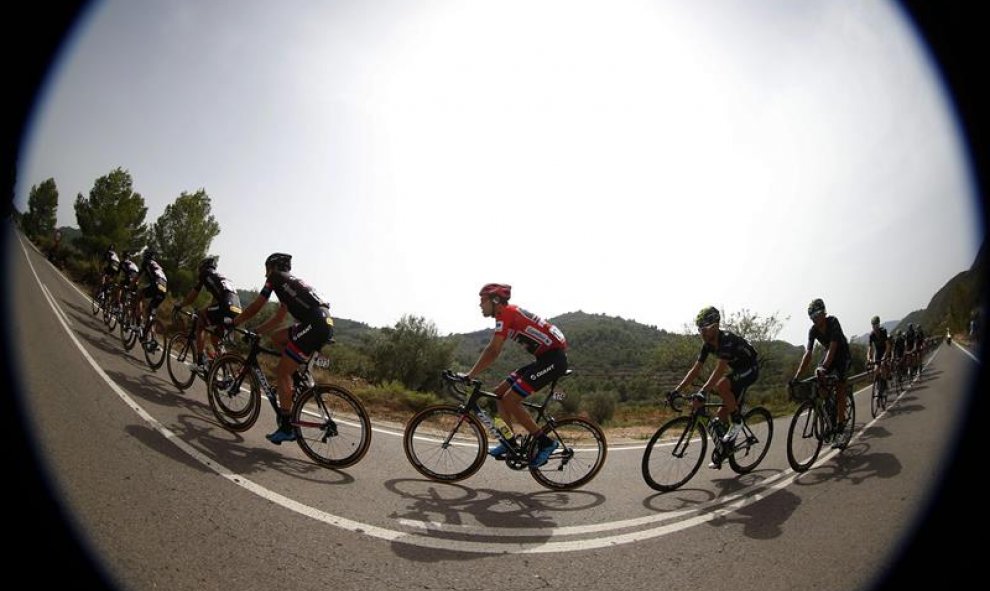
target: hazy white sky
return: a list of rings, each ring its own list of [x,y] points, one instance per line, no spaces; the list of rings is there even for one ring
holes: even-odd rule
[[[884,2],[784,1],[523,1],[227,2],[126,0],[93,3],[52,70],[21,152],[16,203],[24,211],[30,187],[53,177],[60,191],[58,225],[75,226],[74,198],[118,166],[128,170],[147,205],[150,225],[181,192],[206,189],[222,231],[210,250],[221,257],[220,268],[239,288],[258,289],[263,281],[263,260],[273,250],[293,253],[294,272],[318,288],[336,316],[388,327],[406,313],[428,318],[444,334],[492,328],[478,309],[477,290],[490,280],[513,284],[514,303],[547,317],[578,310],[627,318],[679,332],[704,305],[790,317],[779,338],[802,345],[809,323],[804,311],[811,298],[822,297],[850,335],[866,332],[871,315],[894,320],[924,306],[943,282],[971,265],[983,236],[969,161],[947,93],[925,46],[897,4]]]

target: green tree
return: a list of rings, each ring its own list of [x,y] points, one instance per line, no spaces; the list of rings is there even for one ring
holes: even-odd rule
[[[147,231],[145,220],[147,212],[143,196],[133,191],[133,182],[130,173],[120,167],[106,175],[97,179],[87,198],[80,193],[76,198],[74,206],[76,217],[81,233],[75,244],[86,257],[98,258],[110,244],[114,244],[119,251],[140,249],[145,243]]]
[[[443,369],[448,368],[453,357],[453,352],[457,343],[440,338],[433,322],[420,317],[404,315],[393,329],[383,329],[381,337],[374,343],[370,356],[374,367],[372,377],[375,381],[380,383],[392,380],[400,381],[407,388],[422,391],[440,389],[439,377]]]
[[[776,339],[783,327],[783,322],[789,318],[782,319],[778,317],[776,313],[764,317],[745,308],[739,311],[730,313],[721,323],[723,327],[744,338],[751,343],[756,350],[760,358],[761,375],[766,368],[776,368],[779,360],[775,348],[771,346]]]
[[[195,284],[198,264],[208,254],[211,243],[220,232],[220,226],[211,212],[211,200],[203,188],[193,193],[182,192],[174,202],[166,207],[163,213],[152,226],[149,246],[157,250],[159,254],[159,261],[169,279],[169,289],[174,294],[184,294]]]
[[[22,228],[27,236],[36,243],[47,245],[51,241],[56,225],[56,218],[58,202],[58,190],[54,179],[50,178],[38,185],[32,186],[28,200],[28,210],[22,218]]]

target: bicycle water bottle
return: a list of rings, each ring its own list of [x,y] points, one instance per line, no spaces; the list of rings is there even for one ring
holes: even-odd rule
[[[493,420],[497,430],[508,440],[512,440],[513,434],[512,430],[502,418],[498,416]]]
[[[489,430],[492,435],[497,435],[498,431],[496,427],[491,418],[484,409],[479,406],[477,414],[483,423]]]

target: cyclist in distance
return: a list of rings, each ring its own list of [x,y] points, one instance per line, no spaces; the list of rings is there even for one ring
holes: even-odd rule
[[[106,289],[111,286],[112,282],[119,272],[120,268],[120,260],[115,250],[115,246],[111,243],[105,252],[103,257],[104,265],[102,273],[101,288]]]
[[[241,314],[241,303],[236,290],[231,282],[217,271],[217,261],[215,256],[208,256],[201,261],[198,268],[198,280],[178,306],[179,310],[195,301],[204,286],[212,297],[212,302],[197,313],[198,317],[196,340],[199,369],[205,372],[208,367],[208,361],[205,349],[205,330],[218,326],[230,326],[234,318]],[[215,350],[219,346],[220,336],[211,332],[211,341]]]
[[[848,435],[845,429],[847,394],[847,385],[846,374],[851,364],[851,358],[849,345],[837,318],[827,314],[823,299],[816,298],[808,306],[808,314],[813,323],[809,331],[805,352],[791,382],[796,382],[809,364],[816,341],[824,347],[825,353],[820,365],[814,371],[819,379],[831,374],[838,378],[837,387],[837,435],[832,447],[838,448],[848,443]]]
[[[295,441],[296,435],[290,423],[292,403],[292,375],[299,365],[308,362],[311,355],[333,339],[334,325],[329,312],[329,304],[319,296],[315,290],[302,280],[291,274],[291,254],[273,253],[265,260],[266,280],[264,286],[255,300],[233,322],[236,327],[256,315],[268,301],[273,291],[279,300],[279,306],[273,316],[257,327],[256,332],[260,334],[270,333],[270,339],[283,350],[276,371],[276,385],[279,408],[276,430],[266,436],[270,442],[278,445],[286,441]],[[288,312],[297,323],[285,327],[278,328]]]
[[[679,393],[692,383],[702,369],[705,362],[710,354],[715,354],[718,362],[700,391],[714,391],[719,395],[723,402],[718,411],[718,417],[724,426],[728,423],[731,416],[731,426],[722,438],[722,442],[727,444],[733,442],[742,428],[742,418],[737,397],[742,394],[743,390],[753,384],[759,376],[758,356],[756,351],[747,340],[727,330],[720,329],[720,313],[715,307],[706,307],[697,314],[695,322],[703,342],[698,357],[688,372],[673,391]],[[709,467],[719,469],[721,464],[711,463]]]
[[[165,299],[167,292],[167,278],[165,272],[157,261],[157,254],[153,249],[147,248],[144,253],[138,275],[134,278],[135,284],[143,277],[146,281],[146,285],[137,292],[138,296],[134,304],[137,318],[141,319],[141,340],[144,342],[151,314]],[[145,311],[145,300],[149,302]]]
[[[536,358],[533,362],[512,372],[494,390],[499,415],[503,418],[511,430],[514,420],[521,424],[531,436],[537,438],[537,453],[530,461],[530,466],[537,467],[546,463],[551,453],[558,447],[558,443],[541,432],[533,418],[523,406],[523,399],[546,386],[565,373],[568,366],[566,351],[567,343],[563,334],[557,327],[538,316],[509,303],[511,296],[511,285],[490,283],[483,286],[479,293],[481,310],[484,317],[495,317],[496,327],[490,341],[465,377],[469,381],[487,369],[500,356],[505,340],[514,340]],[[502,443],[488,451],[497,459],[503,459],[508,450]]]
[[[923,365],[923,360],[927,344],[925,340],[926,338],[924,331],[921,325],[919,323],[916,327],[916,347],[915,345],[916,352],[915,359],[916,373],[920,375]]]
[[[890,366],[889,361],[891,357],[891,348],[889,345],[889,337],[886,328],[880,325],[880,320],[878,316],[874,316],[871,320],[871,325],[872,329],[869,338],[867,357],[867,363],[876,366],[874,371],[880,370],[882,378],[889,382],[890,377]],[[882,363],[885,359],[889,363]]]
[[[125,290],[134,291],[134,283],[139,271],[137,266],[130,258],[130,252],[124,251],[121,256],[121,261],[119,269],[119,279],[114,294],[114,301],[116,305],[120,306],[122,294]]]
[[[892,365],[895,370],[901,366],[904,362],[904,358],[906,353],[906,340],[903,333],[900,329],[896,329],[894,334],[891,345]]]
[[[913,373],[916,364],[917,348],[917,343],[915,327],[914,323],[909,323],[905,336],[905,362],[910,372]]]

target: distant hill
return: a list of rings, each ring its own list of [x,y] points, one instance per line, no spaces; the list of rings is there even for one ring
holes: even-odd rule
[[[971,315],[977,310],[984,310],[983,316],[985,317],[987,247],[985,239],[970,269],[957,274],[935,293],[926,307],[912,312],[902,319],[896,328],[905,330],[909,323],[922,326],[927,335],[944,334],[947,328],[954,334],[967,334]]]

